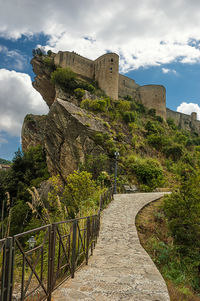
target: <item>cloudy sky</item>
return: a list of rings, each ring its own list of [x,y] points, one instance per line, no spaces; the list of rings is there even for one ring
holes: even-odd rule
[[[48,110],[40,95],[33,89],[31,83],[34,77],[30,64],[33,49],[39,45],[43,46],[46,50],[50,49],[56,52],[60,50],[74,51],[93,60],[107,51],[117,52],[120,56],[120,71],[134,79],[139,84],[161,84],[165,86],[167,91],[167,106],[172,109],[190,114],[192,111],[196,111],[200,120],[200,0],[194,0],[136,0],[114,0],[110,1],[104,0],[99,1],[95,0],[41,0],[0,0],[0,133],[0,157],[11,159],[14,153],[20,145],[20,132],[24,116],[28,113],[45,114]]]

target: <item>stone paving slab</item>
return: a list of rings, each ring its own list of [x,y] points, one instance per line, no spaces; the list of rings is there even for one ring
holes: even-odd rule
[[[98,301],[119,301],[123,300],[146,301],[170,301],[166,285],[161,275],[149,256],[140,244],[135,225],[135,218],[140,209],[150,202],[162,197],[165,193],[137,193],[133,194],[125,194],[115,195],[115,200],[109,204],[108,208],[103,211],[101,219],[101,226],[100,235],[93,256],[90,257],[88,266],[85,266],[75,273],[75,278],[68,280],[53,293],[53,301],[89,301],[93,300]]]

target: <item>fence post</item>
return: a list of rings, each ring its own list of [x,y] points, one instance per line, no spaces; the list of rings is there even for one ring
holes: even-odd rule
[[[97,236],[99,236],[100,228],[100,215],[101,217],[100,212],[99,210],[98,215],[98,231],[97,229],[98,233],[97,231]]]
[[[89,251],[90,236],[90,217],[87,217],[87,234],[86,249],[86,265],[88,265]]]
[[[6,239],[3,254],[2,278],[1,293],[1,300],[4,301],[11,301],[12,299],[12,295],[13,279],[13,275],[14,257],[14,253],[13,238],[9,237],[7,238]]]
[[[76,255],[76,247],[77,231],[77,221],[76,219],[73,223],[73,230],[72,245],[72,251],[71,266],[71,278],[74,278],[75,269]]]
[[[49,233],[49,244],[48,261],[48,282],[47,286],[48,292],[48,301],[51,301],[51,295],[53,290],[54,266],[55,249],[56,239],[56,226],[57,225],[53,224],[50,226]]]
[[[94,241],[94,216],[92,216],[92,224],[91,239],[91,255],[93,255]]]

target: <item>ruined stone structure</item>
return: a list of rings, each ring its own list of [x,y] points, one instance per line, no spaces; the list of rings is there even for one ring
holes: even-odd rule
[[[177,126],[183,129],[195,132],[200,133],[200,121],[198,120],[197,119],[197,114],[196,112],[192,112],[191,115],[189,115],[178,112],[173,111],[167,108],[166,109],[166,114],[167,118],[172,118]]]
[[[157,115],[161,116],[165,119],[170,118],[174,119],[176,125],[184,129],[196,131],[200,134],[200,121],[197,120],[197,114],[195,113],[188,115],[176,112],[166,108],[166,91],[164,86],[160,85],[149,85],[139,86],[134,80],[129,78],[126,76],[119,74],[119,56],[114,53],[108,53],[101,56],[93,61],[81,56],[74,52],[64,51],[66,52],[59,51],[54,57],[54,61],[55,65],[63,67],[69,67],[77,74],[98,82],[99,87],[109,96],[115,99],[129,95],[135,100],[140,102],[149,109],[155,109]]]

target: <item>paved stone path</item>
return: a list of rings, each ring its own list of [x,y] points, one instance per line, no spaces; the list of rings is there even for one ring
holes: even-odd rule
[[[69,279],[53,293],[53,301],[79,301],[77,300],[86,301],[94,300],[97,301],[106,301],[110,300],[115,301],[123,300],[146,301],[168,301],[170,300],[165,282],[147,253],[141,246],[139,241],[135,224],[135,216],[141,208],[150,202],[164,195],[164,193],[137,193],[133,194],[125,194],[115,195],[115,199],[102,214],[100,235],[93,256],[90,257],[88,266],[85,266],[75,273],[75,279]]]

